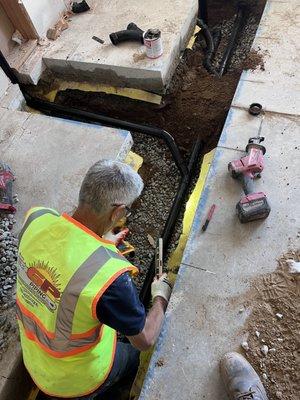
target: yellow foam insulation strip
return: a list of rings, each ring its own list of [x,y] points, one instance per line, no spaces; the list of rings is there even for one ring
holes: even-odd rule
[[[103,84],[92,83],[86,82],[66,81],[59,79],[55,79],[53,86],[56,87],[44,96],[50,101],[54,102],[57,92],[69,89],[78,90],[89,92],[103,92],[108,94],[112,94],[133,99],[147,102],[155,104],[161,104],[162,96],[157,94],[138,89],[117,87]],[[201,29],[196,25],[194,33],[190,39],[186,48],[188,49],[192,49],[196,38],[195,36]]]
[[[183,254],[190,232],[196,211],[202,192],[209,169],[214,155],[215,150],[213,150],[204,156],[199,177],[195,187],[189,199],[186,204],[186,209],[184,214],[183,223],[183,227],[179,242],[176,248],[169,258],[168,265],[168,270],[176,273],[181,262]]]
[[[102,84],[83,82],[64,81],[56,79],[54,83],[55,89],[49,92],[46,97],[49,101],[53,102],[56,96],[57,92],[69,89],[78,90],[88,92],[103,92],[108,94],[112,94],[133,99],[147,102],[155,104],[161,104],[162,96],[149,92],[137,89],[129,88],[120,88]]]
[[[125,163],[129,165],[137,172],[141,167],[143,163],[143,158],[137,154],[131,151],[130,151],[124,161]]]
[[[193,46],[196,39],[195,35],[201,30],[201,28],[197,26],[196,25],[194,32],[194,33],[189,41],[188,46],[187,44],[187,49],[192,49]]]
[[[169,276],[174,281],[176,276],[175,274],[177,271],[182,259],[184,250],[187,242],[194,218],[196,211],[202,192],[211,163],[214,155],[215,150],[213,150],[204,156],[201,167],[200,174],[195,187],[186,205],[183,221],[183,227],[179,242],[176,248],[169,258],[168,264]],[[130,400],[138,400],[148,368],[153,351],[153,349],[146,352],[142,352],[140,358],[140,364],[139,369],[131,390]]]
[[[39,392],[39,389],[35,386],[36,387],[32,388],[27,399],[28,400],[36,400],[37,397]]]

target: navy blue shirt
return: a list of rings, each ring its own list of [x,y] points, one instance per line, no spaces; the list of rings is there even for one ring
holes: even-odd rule
[[[106,290],[98,302],[96,310],[99,321],[104,324],[109,326],[122,334],[126,336],[131,336],[139,334],[144,328],[146,317],[145,309],[142,303],[140,302],[137,290],[128,272],[126,272],[118,277]]]

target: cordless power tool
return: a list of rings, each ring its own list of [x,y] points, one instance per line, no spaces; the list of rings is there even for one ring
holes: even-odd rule
[[[12,183],[15,179],[12,171],[10,167],[6,164],[0,161],[0,212],[7,212],[12,213],[16,211],[16,209],[13,204],[12,189]]]
[[[271,210],[265,193],[261,192],[255,192],[254,187],[253,180],[260,177],[260,175],[264,168],[264,155],[266,151],[265,147],[260,144],[264,139],[264,137],[254,137],[249,139],[249,141],[246,147],[246,151],[247,155],[237,160],[232,161],[228,165],[228,170],[233,178],[238,179],[242,182],[243,188],[245,194],[236,205],[238,216],[241,222],[245,223],[259,219],[267,218]]]

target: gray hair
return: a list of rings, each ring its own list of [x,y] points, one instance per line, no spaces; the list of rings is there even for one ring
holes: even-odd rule
[[[82,183],[79,195],[79,204],[87,204],[96,212],[100,214],[106,212],[114,205],[124,205],[129,206],[139,197],[143,189],[143,181],[139,174],[133,170],[133,168],[126,164],[121,162],[110,160],[102,160],[95,163],[88,171]]]

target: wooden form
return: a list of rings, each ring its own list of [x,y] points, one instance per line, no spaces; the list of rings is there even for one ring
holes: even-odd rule
[[[17,0],[0,0],[0,3],[2,7],[11,21],[15,29],[19,31],[25,39],[37,39],[39,36],[22,2],[20,2]]]

